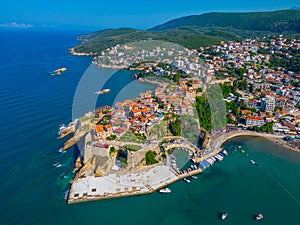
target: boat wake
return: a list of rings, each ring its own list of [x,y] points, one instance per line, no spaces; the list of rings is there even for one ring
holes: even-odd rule
[[[54,163],[53,166],[57,168],[64,166],[59,162],[56,163]]]
[[[59,153],[63,153],[63,154],[67,152],[65,151],[63,151],[61,147],[58,151]]]

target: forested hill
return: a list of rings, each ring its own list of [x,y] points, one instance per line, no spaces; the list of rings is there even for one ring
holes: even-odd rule
[[[160,31],[164,30],[173,29],[185,26],[202,27],[209,27],[213,26],[218,27],[231,27],[236,29],[249,30],[259,31],[282,32],[287,31],[300,33],[300,10],[281,10],[283,11],[265,12],[243,13],[208,13],[199,15],[184,17],[172,20],[161,25],[154,27],[150,30],[156,31]]]
[[[283,10],[283,11],[248,13],[208,13],[200,15],[190,16],[179,18],[153,28],[149,30],[141,30],[130,28],[109,29],[103,30],[80,36],[82,43],[74,48],[76,52],[80,53],[99,52],[113,46],[120,44],[124,44],[136,41],[150,39],[167,41],[176,43],[188,48],[197,48],[210,45],[229,40],[238,41],[246,37],[253,37],[272,34],[280,34],[282,33],[295,36],[300,33],[300,10]]]

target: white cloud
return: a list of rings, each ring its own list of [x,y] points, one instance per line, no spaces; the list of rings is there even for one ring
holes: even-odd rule
[[[0,28],[30,28],[35,27],[31,24],[29,24],[21,23],[12,22],[10,23],[0,24]]]

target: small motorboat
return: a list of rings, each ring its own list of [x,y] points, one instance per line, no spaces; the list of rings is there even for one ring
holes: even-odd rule
[[[191,181],[189,179],[185,178],[183,179],[186,183],[190,183]]]
[[[108,93],[112,90],[108,89],[106,89],[99,91],[96,92],[94,93],[99,95]]]
[[[159,192],[162,193],[171,193],[171,189],[169,188],[162,188],[164,189],[160,189]]]
[[[263,219],[263,214],[260,213],[256,215],[255,219],[258,220],[259,220]]]
[[[250,160],[250,163],[254,165],[258,165],[254,160]]]
[[[65,151],[61,148],[57,151],[60,153],[66,153],[66,151]]]
[[[60,136],[61,132],[65,129],[67,128],[65,124],[60,124],[58,128],[58,136]]]
[[[221,215],[221,219],[223,220],[226,219],[228,214],[225,212],[224,211]]]
[[[225,149],[221,152],[226,156],[228,155],[228,153]]]
[[[193,179],[197,179],[198,177],[194,175],[190,177]]]
[[[191,165],[190,167],[191,169],[196,170],[197,168],[197,166],[195,165]]]
[[[52,165],[57,168],[61,167],[63,165],[59,162],[55,163]]]

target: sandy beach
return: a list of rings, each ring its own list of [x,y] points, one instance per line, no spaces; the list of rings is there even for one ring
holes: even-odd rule
[[[283,138],[288,135],[280,134],[271,134],[258,132],[248,131],[240,131],[238,132],[232,132],[222,135],[216,139],[217,140],[212,141],[211,146],[214,147],[215,151],[218,151],[218,147],[219,148],[226,142],[235,137],[242,136],[249,136],[260,137],[265,138],[289,150],[295,151],[300,153],[300,142],[296,141],[287,141],[283,140]]]

